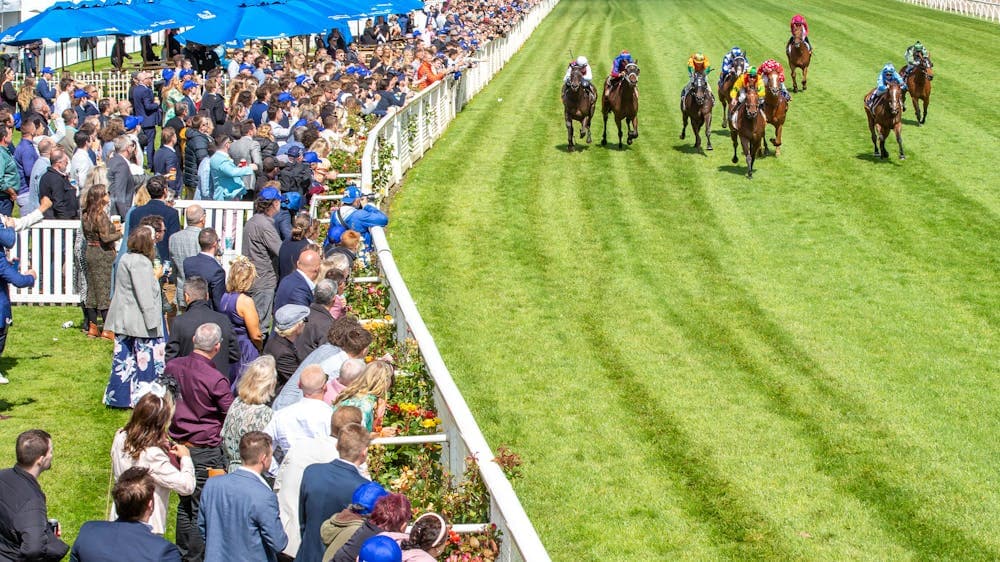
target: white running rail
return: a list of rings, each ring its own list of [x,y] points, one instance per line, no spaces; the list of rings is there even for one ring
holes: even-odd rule
[[[957,13],[962,15],[984,19],[988,21],[1000,23],[1000,2],[995,1],[973,0],[903,0],[905,2],[939,10]]]

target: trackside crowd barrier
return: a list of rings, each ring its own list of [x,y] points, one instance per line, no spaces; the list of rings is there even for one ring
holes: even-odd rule
[[[973,0],[903,0],[905,2],[939,10],[957,13],[967,16],[981,18],[993,22],[1000,23],[1000,2],[993,1]]]

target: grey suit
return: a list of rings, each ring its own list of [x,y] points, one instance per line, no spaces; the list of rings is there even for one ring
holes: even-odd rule
[[[198,242],[198,237],[201,231],[201,227],[191,226],[186,227],[169,238],[169,251],[171,262],[175,265],[176,277],[176,302],[180,310],[186,307],[183,295],[183,288],[186,275],[183,266],[184,260],[200,253],[200,246]]]
[[[124,218],[132,205],[136,189],[136,185],[128,164],[125,158],[119,154],[115,153],[109,157],[107,163],[108,189],[115,213]]]
[[[229,150],[230,157],[237,163],[244,158],[250,164],[256,164],[259,171],[262,166],[261,145],[250,136],[244,136],[232,143]],[[256,179],[256,175],[252,174],[251,175],[243,176],[242,180],[248,192],[252,192],[255,188]]]
[[[119,335],[144,338],[164,338],[162,301],[160,286],[153,273],[152,263],[145,255],[134,253],[126,253],[120,260],[115,274],[114,291],[104,329]]]
[[[266,333],[270,327],[275,291],[277,287],[277,259],[281,244],[280,238],[275,228],[273,218],[263,213],[256,213],[248,220],[244,228],[242,251],[256,267],[257,277],[251,289],[250,293],[258,312],[262,332]]]

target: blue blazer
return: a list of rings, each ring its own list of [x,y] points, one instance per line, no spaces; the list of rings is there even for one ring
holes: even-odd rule
[[[154,101],[154,97],[150,88],[140,84],[133,88],[132,95],[132,102],[134,115],[142,119],[141,127],[146,129],[155,127],[160,124],[160,106]],[[148,139],[152,142],[154,139]]]
[[[302,540],[295,562],[321,562],[325,550],[320,534],[320,528],[322,523],[348,506],[357,487],[369,481],[358,473],[356,466],[341,459],[336,459],[328,463],[312,464],[305,469],[300,489],[299,512],[300,528],[302,532]]]
[[[164,219],[165,231],[163,240],[156,244],[158,256],[162,260],[170,260],[169,247],[169,238],[174,234],[180,230],[180,225],[179,216],[177,210],[169,206],[161,200],[152,200],[143,206],[134,207],[128,215],[127,232],[131,232],[140,224],[141,220],[147,216],[158,215]]]
[[[308,283],[301,273],[295,270],[280,281],[277,290],[274,301],[274,312],[286,304],[297,304],[308,307],[313,302],[314,298],[313,292]]]
[[[202,253],[184,259],[183,266],[186,280],[196,276],[201,277],[206,280],[213,305],[215,310],[221,312],[221,299],[225,292],[226,276],[224,269],[218,261],[213,258]]]
[[[156,150],[153,157],[152,167],[153,173],[166,176],[171,168],[175,168],[177,173],[175,180],[168,182],[169,187],[180,195],[179,192],[183,178],[183,171],[180,167],[179,158],[175,147],[172,149],[168,147],[162,146]]]
[[[91,521],[84,523],[72,548],[70,556],[70,562],[115,562],[125,560],[132,562],[181,562],[181,556],[178,547],[159,536],[152,534],[150,527],[141,522],[127,522],[118,520],[113,522],[105,521]]]
[[[254,474],[243,468],[229,474],[208,479],[202,492],[198,520],[199,528],[206,540],[205,562],[260,561],[276,562],[277,556],[287,545],[288,539],[280,521],[278,503],[275,493]]]
[[[9,284],[21,288],[33,286],[35,283],[35,278],[20,273],[15,265],[6,259],[6,257],[0,256],[0,329],[5,329],[12,317],[11,304],[9,293]],[[4,229],[13,233],[12,230],[4,228]]]

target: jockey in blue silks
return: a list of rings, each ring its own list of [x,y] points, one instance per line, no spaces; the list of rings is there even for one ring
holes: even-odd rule
[[[734,46],[723,58],[721,64],[721,70],[719,80],[719,85],[720,89],[728,76],[732,71],[734,61],[738,58],[743,58],[749,62],[749,59],[744,51],[739,46]]]
[[[605,84],[605,96],[609,95],[612,86],[618,81],[625,66],[633,61],[632,57],[628,50],[622,50],[618,56],[613,61],[611,69],[611,73]]]
[[[869,101],[869,107],[873,107],[884,93],[886,92],[890,84],[894,83],[900,85],[903,91],[907,91],[907,86],[900,75],[891,62],[885,64],[878,76],[876,88]],[[905,112],[905,103],[903,109]]]

